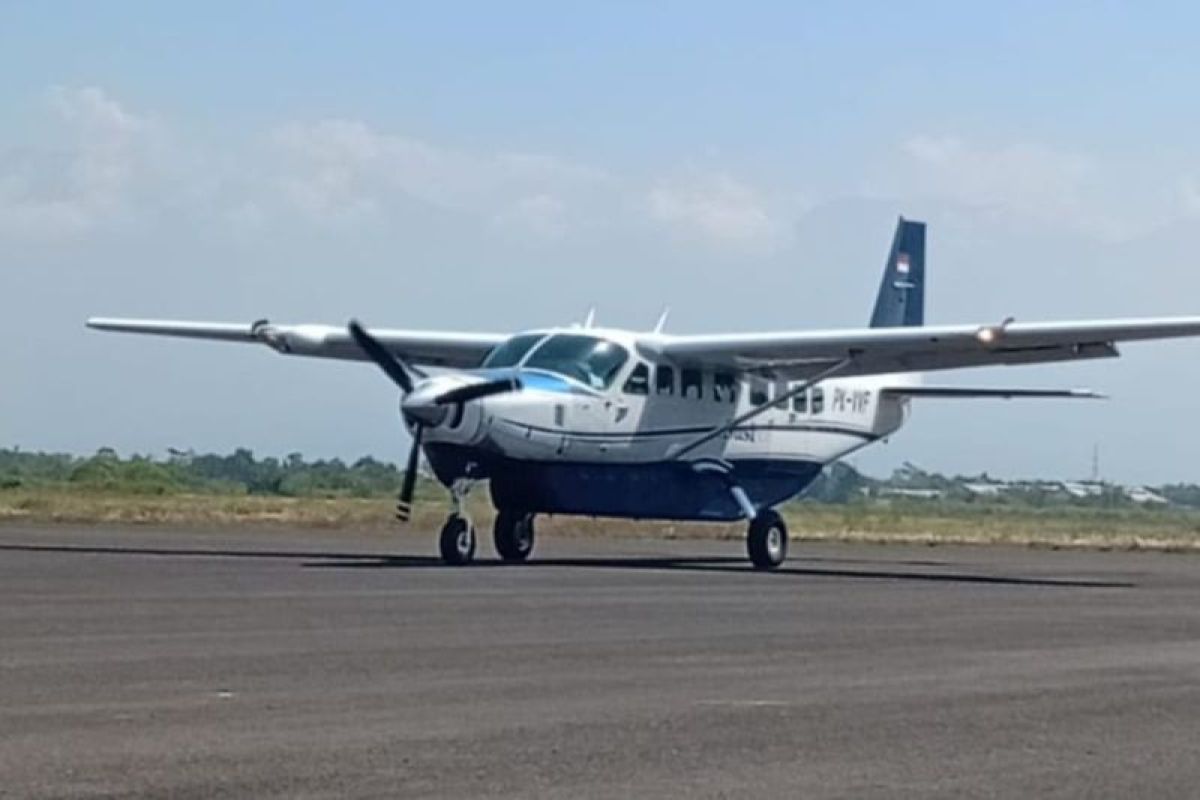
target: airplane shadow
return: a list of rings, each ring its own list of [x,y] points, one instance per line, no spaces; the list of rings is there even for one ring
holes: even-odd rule
[[[76,545],[0,544],[0,551],[94,555],[130,555],[176,557],[270,559],[299,560],[303,568],[320,569],[431,569],[460,570],[465,568],[449,566],[434,556],[392,556],[373,553],[348,553],[295,550],[240,550],[197,548],[164,548]],[[945,562],[876,561],[880,569],[835,567],[787,566],[762,575],[765,580],[788,576],[919,582],[1075,588],[1135,588],[1136,584],[1129,582],[1022,577],[951,571],[901,570],[887,568],[889,564],[901,566],[916,564],[937,565]],[[536,558],[523,564],[510,564],[493,560],[479,560],[465,569],[542,569],[547,568],[600,569],[749,574],[754,572],[744,558],[732,556],[666,557],[611,557]],[[809,559],[810,563],[821,563],[821,559]],[[796,561],[807,561],[800,556]]]
[[[764,578],[773,579],[784,576],[845,578],[852,579],[1077,588],[1135,588],[1136,584],[1129,582],[1020,577],[948,571],[944,572],[790,566],[762,573]],[[537,558],[523,564],[510,564],[498,561],[476,561],[469,568],[533,569],[546,568],[603,569],[750,574],[755,572],[744,557],[618,557]],[[367,559],[339,560],[332,555],[329,560],[306,562],[303,567],[322,569],[403,569],[426,568],[463,569],[446,565],[437,557],[399,556]],[[802,556],[797,561],[806,561]]]

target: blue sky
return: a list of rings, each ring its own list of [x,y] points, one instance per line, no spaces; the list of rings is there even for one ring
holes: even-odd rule
[[[398,457],[394,400],[385,384],[353,365],[309,364],[211,345],[147,342],[85,333],[78,323],[92,314],[339,322],[352,313],[389,325],[503,330],[562,322],[594,303],[612,324],[647,325],[668,302],[676,329],[701,331],[857,325],[866,314],[896,214],[930,221],[931,320],[948,321],[1200,313],[1195,247],[1200,238],[1200,110],[1194,91],[1200,11],[1190,4],[722,3],[579,4],[7,3],[0,10],[0,325],[7,340],[0,366],[12,382],[0,397],[0,441],[33,448],[150,450],[183,445]],[[964,376],[964,382],[1094,385],[1117,399],[1081,410],[1053,404],[925,406],[911,429],[861,464],[882,471],[907,458],[939,469],[1041,475],[1079,474],[1098,440],[1114,477],[1129,480],[1199,479],[1190,457],[1200,439],[1180,432],[1200,383],[1187,368],[1198,345],[1135,346],[1123,362]]]

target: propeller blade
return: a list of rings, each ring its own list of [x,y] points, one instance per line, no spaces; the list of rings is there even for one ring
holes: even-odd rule
[[[515,378],[505,378],[463,386],[448,391],[436,398],[435,402],[440,405],[459,404],[468,402],[490,396],[518,391],[522,389],[521,380]]]
[[[424,426],[418,423],[414,429],[412,446],[410,450],[397,506],[397,517],[403,522],[407,522],[411,518],[413,497],[421,448],[421,444]]]
[[[350,335],[363,352],[385,372],[401,389],[406,394],[412,391],[414,383],[412,375],[414,371],[405,362],[390,351],[366,331],[364,327],[356,320],[351,320],[348,324],[347,328]]]

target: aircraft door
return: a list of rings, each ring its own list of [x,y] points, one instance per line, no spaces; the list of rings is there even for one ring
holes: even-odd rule
[[[612,430],[611,419],[613,411],[611,398],[602,396],[574,397],[566,411],[564,456],[573,459],[593,459],[602,456],[608,452],[610,443],[605,434]]]

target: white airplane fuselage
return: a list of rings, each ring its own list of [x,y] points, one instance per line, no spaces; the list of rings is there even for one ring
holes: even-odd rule
[[[898,379],[886,376],[826,380],[777,405],[770,404],[800,383],[762,378],[746,378],[712,369],[693,369],[655,357],[650,337],[622,330],[570,328],[529,334],[544,340],[557,335],[595,337],[630,354],[605,387],[596,387],[566,375],[525,365],[525,359],[502,370],[481,370],[479,377],[514,374],[522,383],[522,391],[488,397],[463,406],[424,432],[424,448],[433,470],[444,484],[462,477],[488,479],[497,505],[527,511],[614,517],[731,520],[744,516],[728,490],[731,481],[742,487],[755,505],[771,506],[797,495],[817,477],[824,466],[895,432],[905,421],[909,402],[880,390]],[[743,425],[706,442],[681,457],[680,452],[706,434],[757,408],[762,412]],[[448,387],[463,379],[460,375],[445,376]]]

